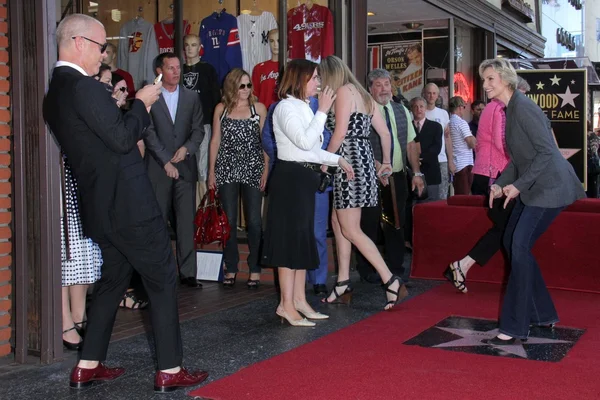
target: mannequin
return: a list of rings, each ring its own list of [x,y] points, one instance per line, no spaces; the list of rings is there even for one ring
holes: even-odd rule
[[[213,66],[200,60],[199,52],[200,48],[200,40],[198,35],[192,34],[184,36],[184,48],[186,61],[183,67],[183,86],[199,94],[201,100],[205,133],[204,137],[197,154],[199,179],[198,191],[199,196],[197,198],[199,202],[206,191],[206,184],[208,164],[208,147],[211,136],[211,127],[213,114],[215,106],[220,102],[221,96],[218,74]]]
[[[271,59],[255,66],[252,75],[252,81],[254,90],[254,94],[258,99],[258,101],[264,104],[267,108],[273,103],[278,101],[276,90],[277,82],[279,75],[279,63],[278,59],[279,53],[279,29],[274,29],[268,32],[268,40],[271,53]]]
[[[113,43],[109,43],[106,50],[106,55],[103,60],[104,63],[110,66],[112,74],[112,85],[115,86],[120,80],[125,80],[127,88],[128,93],[127,98],[133,97],[135,93],[135,89],[132,76],[128,72],[121,69],[117,68],[117,48]]]

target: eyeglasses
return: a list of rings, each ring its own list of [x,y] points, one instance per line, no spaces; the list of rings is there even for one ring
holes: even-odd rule
[[[245,88],[251,89],[253,85],[251,84],[253,83],[250,83],[246,84],[240,84],[239,89],[242,90],[247,89]]]
[[[102,44],[98,42],[88,38],[84,36],[73,36],[72,39],[77,39],[75,38],[80,37],[86,40],[96,44],[100,47],[100,53],[103,54],[106,50],[108,46],[108,43],[106,43]]]

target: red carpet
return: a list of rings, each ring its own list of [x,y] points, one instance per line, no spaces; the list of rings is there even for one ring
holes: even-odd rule
[[[470,354],[439,349],[404,345],[402,343],[451,315],[496,319],[498,313],[500,297],[500,285],[471,283],[468,295],[457,294],[448,283],[400,305],[392,312],[381,313],[330,335],[265,361],[249,366],[230,376],[193,391],[189,395],[221,400],[254,399],[268,400],[283,399],[323,400],[350,399],[380,400],[410,399],[600,399],[600,297],[596,294],[561,291],[551,291],[561,319],[560,326],[580,328],[587,330],[563,360],[557,363]],[[302,329],[285,326],[280,329]]]

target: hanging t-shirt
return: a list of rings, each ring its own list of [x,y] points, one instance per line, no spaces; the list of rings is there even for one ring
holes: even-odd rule
[[[122,26],[120,33],[117,64],[119,68],[129,72],[132,76],[136,90],[140,88],[146,83],[151,82],[155,79],[155,74],[153,68],[153,61],[158,55],[158,47],[154,30],[153,25],[142,18],[137,18],[129,21]]]
[[[219,76],[219,81],[221,85],[225,77],[230,70],[237,67],[243,68],[239,35],[238,31],[237,20],[234,16],[225,12],[219,13],[215,12],[202,20],[199,34],[203,50],[202,55],[202,59],[212,65],[216,70]]]
[[[214,109],[219,102],[221,98],[218,75],[214,67],[207,63],[201,61],[191,66],[183,64],[183,86],[199,94],[201,99],[203,114],[203,124],[211,126]]]
[[[305,3],[297,7],[289,10],[287,15],[288,33],[288,44],[289,58],[294,59],[298,58],[307,59],[315,62],[320,63],[321,59],[334,54],[334,34],[333,18],[329,8],[315,4],[309,9]]]
[[[251,74],[255,65],[271,58],[271,53],[268,38],[268,32],[273,29],[277,29],[277,24],[274,16],[269,12],[262,12],[260,16],[255,16],[248,14],[242,14],[237,17],[238,27],[240,36],[242,57],[244,70]]]
[[[264,104],[267,109],[268,109],[270,105],[278,100],[276,89],[277,89],[277,82],[279,75],[279,62],[270,60],[269,60],[255,66],[252,74],[253,94],[257,97],[259,102]]]
[[[159,54],[161,54],[169,52],[174,53],[174,23],[165,23],[164,21],[160,21],[154,25],[159,51]],[[189,22],[185,20],[183,22],[183,27],[184,35],[189,34],[191,26],[187,23]]]

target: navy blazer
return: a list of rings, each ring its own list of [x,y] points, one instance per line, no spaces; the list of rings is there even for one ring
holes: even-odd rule
[[[572,166],[561,154],[553,138],[550,122],[539,106],[519,91],[515,91],[506,107],[506,143],[510,158],[509,163],[495,183],[502,187],[512,184],[520,191],[521,200],[525,205],[548,208],[554,208],[563,207],[571,204],[577,200],[586,197],[583,187]]]

